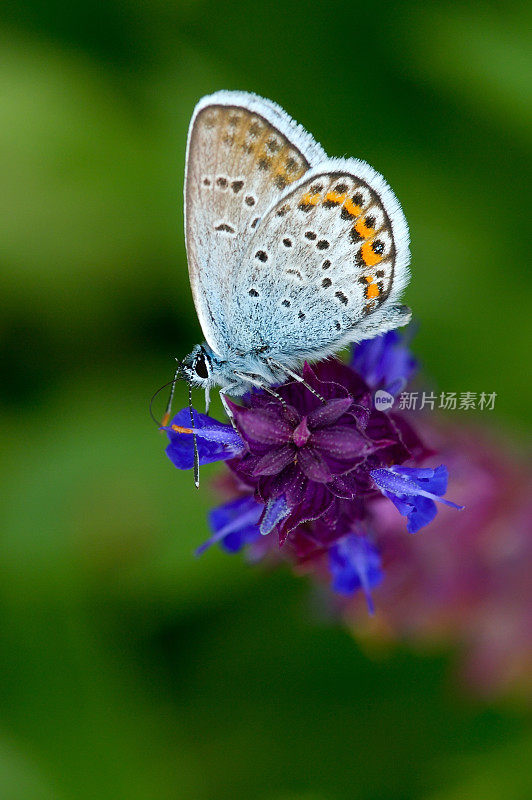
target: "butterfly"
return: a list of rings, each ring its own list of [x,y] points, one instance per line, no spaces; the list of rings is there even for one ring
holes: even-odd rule
[[[208,406],[209,390],[216,384],[229,414],[225,395],[239,396],[256,386],[267,390],[290,377],[303,381],[296,371],[306,362],[328,357],[350,344],[380,334],[409,322],[412,312],[399,301],[409,278],[409,234],[402,208],[383,177],[365,162],[357,159],[329,158],[319,144],[276,103],[253,94],[236,91],[220,91],[201,99],[193,112],[188,135],[184,194],[186,246],[191,290],[206,343],[196,346],[180,364],[178,372],[193,386],[204,387]]]

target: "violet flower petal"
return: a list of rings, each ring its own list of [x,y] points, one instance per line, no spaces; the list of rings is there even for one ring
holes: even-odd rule
[[[365,380],[372,389],[382,388],[394,396],[402,390],[416,370],[418,365],[409,348],[404,342],[404,338],[396,331],[391,331],[369,340],[364,340],[355,346],[351,362],[353,367]]]
[[[371,394],[362,378],[352,369],[347,365],[334,358],[330,358],[311,367],[306,362],[303,369],[303,376],[307,382],[327,400],[336,398],[349,396],[357,403],[372,406]]]
[[[260,504],[255,501],[251,495],[247,495],[212,509],[209,513],[209,523],[214,534],[196,550],[196,556],[200,555],[209,547],[216,543],[220,542],[228,552],[237,552],[246,544],[260,538],[260,532],[258,524],[263,508]]]
[[[342,475],[335,475],[328,485],[328,487],[335,496],[342,499],[351,500],[355,498],[358,492],[358,487],[355,477],[350,473],[346,473]]]
[[[354,426],[340,425],[331,427],[325,428],[313,432],[310,442],[313,446],[319,448],[324,454],[329,456],[336,460],[345,461],[349,462],[353,459],[359,458],[376,449],[376,444],[361,434]]]
[[[320,406],[308,414],[307,421],[309,428],[313,430],[334,424],[353,404],[352,398],[347,397],[330,400]]]
[[[434,501],[425,497],[417,496],[411,505],[411,509],[407,515],[407,529],[409,533],[413,534],[417,532],[423,527],[430,523],[435,517],[437,513],[437,507]],[[407,500],[406,504],[409,504]]]
[[[292,428],[276,409],[271,406],[263,408],[248,409],[231,402],[231,408],[234,414],[237,427],[242,433],[247,442],[252,446],[254,442],[264,445],[276,446],[284,444],[291,440]]]
[[[333,576],[333,589],[340,594],[351,595],[361,587],[365,595],[369,613],[374,614],[374,605],[371,597],[370,590],[381,582],[383,576],[379,553],[366,537],[354,534],[349,534],[333,544],[329,551],[329,568]]]
[[[319,451],[308,445],[298,451],[297,458],[301,469],[310,480],[320,483],[326,483],[332,479],[332,474],[325,460],[319,452]]]
[[[191,427],[190,411],[188,407],[182,409],[174,416],[169,425],[162,428],[166,433],[170,441],[165,453],[176,467],[183,470],[192,468],[194,459],[193,433],[196,433],[200,465],[220,460],[227,460],[232,458],[243,450],[244,444],[241,438],[232,427],[193,409],[194,428]]]
[[[285,445],[277,449],[270,450],[263,456],[259,459],[254,468],[252,474],[256,477],[263,475],[274,475],[280,472],[294,460],[295,450],[293,446],[289,445]]]
[[[290,532],[305,522],[310,522],[318,519],[325,515],[334,501],[333,495],[331,494],[326,485],[306,480],[303,499],[295,506],[291,508],[290,513],[281,524],[279,530],[279,543],[282,545]]]
[[[305,496],[308,484],[308,480],[303,472],[295,465],[286,470],[285,475],[286,482],[284,487],[286,499],[290,507],[293,507],[302,502]]]
[[[435,501],[460,510],[464,507],[447,500],[442,497],[447,488],[448,472],[444,464],[434,469],[430,468],[396,467],[375,469],[370,472],[371,476],[381,492],[391,500],[402,515],[407,516],[407,528],[410,533],[414,533],[427,524],[435,517],[437,511]]]
[[[260,532],[262,535],[266,535],[272,532],[279,523],[288,516],[290,509],[283,494],[276,499],[271,499],[264,510],[260,524]]]

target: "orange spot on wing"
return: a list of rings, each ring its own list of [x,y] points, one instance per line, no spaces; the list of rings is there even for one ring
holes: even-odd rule
[[[382,255],[378,254],[373,251],[371,243],[365,242],[361,248],[361,254],[364,261],[367,266],[373,266],[379,263],[382,259]]]
[[[316,206],[319,202],[321,197],[320,194],[312,194],[308,192],[303,195],[300,201],[301,205],[311,205]]]
[[[341,194],[334,191],[329,191],[325,197],[325,201],[336,203],[338,204],[343,203],[346,197],[346,193],[345,192]]]
[[[378,285],[374,281],[374,277],[371,275],[367,276],[364,276],[368,284],[366,288],[366,298],[369,300],[373,300],[380,296],[380,291]]]
[[[362,238],[368,238],[376,233],[375,229],[367,226],[365,218],[356,222],[354,227]]]
[[[344,202],[344,207],[350,215],[355,216],[359,216],[362,212],[362,207],[359,206],[353,203],[351,198],[349,198]]]
[[[366,292],[366,296],[368,300],[374,299],[378,297],[380,293],[380,291],[376,283],[370,283],[367,288]]]

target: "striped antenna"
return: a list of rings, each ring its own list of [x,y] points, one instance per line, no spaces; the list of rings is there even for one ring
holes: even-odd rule
[[[193,429],[193,436],[194,460],[194,483],[196,487],[199,488],[199,455],[196,434]],[[188,386],[189,392],[189,408],[192,428],[195,429],[195,424],[193,412],[192,401],[192,387],[190,382]]]

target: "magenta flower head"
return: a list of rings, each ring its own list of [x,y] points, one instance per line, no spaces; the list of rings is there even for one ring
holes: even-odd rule
[[[209,514],[212,537],[199,548],[198,554],[216,542],[228,553],[247,547],[252,560],[268,554],[286,559],[321,578],[328,574],[333,590],[343,596],[363,591],[370,611],[373,607],[369,591],[384,579],[374,510],[385,495],[406,518],[410,533],[429,523],[436,513],[435,501],[459,507],[441,498],[446,488],[446,469],[416,466],[432,454],[404,414],[375,409],[371,391],[379,385],[397,391],[411,376],[415,363],[397,335],[386,334],[369,343],[362,343],[353,360],[360,369],[331,358],[303,369],[303,383],[293,380],[275,388],[275,394],[253,390],[239,404],[228,402],[235,428],[194,411],[194,428],[190,427],[189,409],[181,410],[165,429],[170,439],[166,454],[179,469],[190,469],[193,459],[192,433],[196,434],[201,463],[224,459],[233,477],[234,496]]]
[[[287,513],[278,525],[279,543],[283,544],[289,534],[303,524],[323,518],[330,520],[338,536],[347,532],[347,519],[341,512],[346,501],[352,503],[351,520],[358,519],[360,509],[355,500],[375,496],[378,490],[370,474],[371,469],[405,461],[423,453],[423,445],[404,420],[399,420],[374,409],[368,387],[350,367],[336,360],[327,360],[312,368],[306,364],[302,375],[315,394],[300,383],[289,383],[276,389],[280,399],[260,393],[249,394],[242,406],[231,404],[237,429],[246,445],[243,455],[229,464],[243,483],[253,488],[257,500],[266,506],[281,497],[285,497]],[[340,517],[345,524],[342,531]]]

